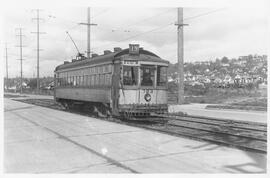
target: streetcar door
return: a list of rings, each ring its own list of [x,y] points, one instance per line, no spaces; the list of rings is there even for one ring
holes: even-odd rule
[[[121,67],[120,63],[112,65],[114,66],[114,67],[112,79],[112,88],[111,92],[112,91],[111,95],[112,99],[112,114],[115,115],[119,115],[118,110],[119,97],[120,81],[120,74],[121,70],[120,72]]]

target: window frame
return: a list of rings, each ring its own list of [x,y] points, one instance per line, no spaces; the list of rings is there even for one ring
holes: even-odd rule
[[[121,79],[122,77],[123,86],[134,87],[134,86],[137,87],[139,86],[139,74],[140,66],[133,66],[127,65],[123,65],[122,68],[122,72],[121,77],[122,75]],[[136,69],[134,73],[135,73],[134,78],[136,83],[134,84],[125,84],[124,81],[125,83],[124,76],[124,68],[125,68],[128,67],[131,69],[127,72],[131,72],[132,67],[133,68]],[[132,76],[131,79],[132,81]],[[136,71],[137,69],[137,73]],[[137,74],[137,78],[136,76]]]
[[[167,81],[168,73],[168,67],[166,66],[157,65],[157,67],[156,74],[157,72],[156,81],[156,86],[159,87],[163,87],[167,86],[168,80]],[[159,67],[161,70],[161,68],[165,68],[166,72],[165,70],[165,83],[163,85],[159,85],[160,80],[158,83],[158,79],[161,79],[161,75],[158,76]]]
[[[140,87],[144,88],[146,87],[155,88],[156,86],[156,74],[157,70],[156,65],[153,65],[143,64],[141,65],[140,66]],[[147,66],[149,70],[153,69],[152,70],[153,70],[153,72],[151,75],[151,71],[150,72],[150,77],[152,81],[152,85],[142,85],[143,80],[143,76],[144,72],[143,68],[147,68]],[[153,76],[153,80],[152,78]]]

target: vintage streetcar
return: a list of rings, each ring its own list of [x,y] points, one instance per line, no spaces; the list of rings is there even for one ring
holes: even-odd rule
[[[139,48],[139,44],[130,44],[128,48],[123,50],[120,48],[114,48],[114,52],[106,50],[103,55],[92,54],[91,58],[88,58],[81,56],[71,62],[64,62],[64,64],[57,66],[55,70],[55,85],[54,95],[55,101],[61,103],[64,107],[68,109],[76,105],[82,107],[91,109],[103,114],[109,114],[114,116],[135,117],[149,116],[153,113],[158,114],[168,113],[167,96],[168,87],[167,82],[167,70],[169,62],[160,58],[160,57],[153,53],[142,48]]]

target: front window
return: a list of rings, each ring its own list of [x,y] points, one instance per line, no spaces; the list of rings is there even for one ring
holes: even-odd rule
[[[153,86],[154,84],[154,80],[155,82],[154,77],[155,67],[153,66],[142,66],[141,69],[141,86]]]
[[[137,85],[138,81],[138,67],[134,66],[123,66],[123,84],[126,85]]]
[[[157,66],[157,86],[165,86],[167,81],[167,67],[161,66]]]

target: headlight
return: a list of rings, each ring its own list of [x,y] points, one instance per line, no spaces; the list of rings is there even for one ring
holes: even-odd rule
[[[144,98],[147,102],[151,101],[151,95],[147,93],[148,94],[145,94]]]

